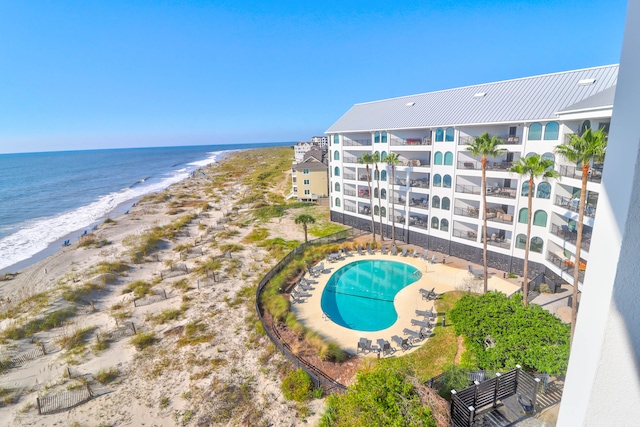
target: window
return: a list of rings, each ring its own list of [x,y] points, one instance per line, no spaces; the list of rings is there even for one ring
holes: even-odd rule
[[[529,184],[530,184],[528,180],[527,180],[522,183],[521,197],[522,196],[528,196],[529,194]],[[532,189],[535,193],[535,183],[533,185],[533,189]]]
[[[453,153],[451,152],[446,152],[444,156],[444,165],[452,165],[453,163]]]
[[[378,151],[377,150],[374,154],[374,159],[376,158],[380,159],[380,152]]]
[[[452,184],[452,179],[450,175],[444,175],[443,180],[443,187],[446,188],[451,188]]]
[[[310,194],[310,190],[309,189],[305,189],[304,192],[305,195],[309,195]]]
[[[379,208],[376,204],[374,207],[374,214],[375,216],[379,216]]]
[[[386,217],[386,209],[385,207],[381,207],[380,210],[380,216]]]
[[[579,135],[582,135],[586,130],[591,128],[591,124],[590,120],[584,120],[582,124],[580,130]]]
[[[454,129],[450,127],[446,129],[445,140],[447,142],[453,142],[454,140]]]
[[[516,242],[515,247],[518,249],[525,249],[526,247],[526,235],[522,234],[518,234],[516,238]]]
[[[336,207],[340,207],[341,206],[340,202],[340,198],[336,198],[335,201],[335,203]]]
[[[442,165],[443,160],[443,156],[441,152],[436,152],[434,155],[434,164],[437,165]]]
[[[304,179],[303,182],[304,185],[310,185],[310,180],[308,179]]]
[[[385,189],[382,189],[380,193],[380,195],[381,199],[385,199],[386,200],[387,193]]]
[[[433,178],[433,186],[436,187],[440,187],[442,179],[440,174],[435,174]]]
[[[374,188],[374,198],[378,198],[378,188]]]
[[[442,209],[446,210],[450,210],[450,200],[448,197],[444,197],[443,196],[441,205]]]
[[[533,237],[531,240],[530,246],[530,250],[531,252],[542,253],[543,251],[543,240],[539,237]]]
[[[384,130],[381,134],[381,141],[382,143],[386,143],[387,141],[387,132],[385,131]]]
[[[303,173],[304,175],[308,175],[310,172],[310,170],[308,169],[303,169]]]
[[[518,222],[521,223],[528,223],[528,208],[523,208],[519,211]]]
[[[443,231],[447,232],[448,230],[448,220],[446,219],[442,219],[440,225],[440,230]]]
[[[439,229],[439,219],[436,217],[432,217],[431,222],[431,228],[436,230]]]
[[[334,188],[336,192],[340,192],[341,191],[340,188],[340,183],[336,182],[334,186]]]
[[[379,143],[380,141],[380,132],[375,132],[374,135],[374,143]]]
[[[553,153],[547,152],[548,153],[544,153],[541,157],[543,159],[549,160],[553,163],[555,163],[555,157]],[[551,166],[550,166],[549,170],[553,169],[553,165]]]
[[[541,140],[542,126],[541,124],[536,122],[537,123],[533,123],[529,126],[529,130],[528,139],[531,140]]]
[[[386,181],[387,177],[387,173],[384,169],[381,173],[381,179],[382,181]]]
[[[339,136],[338,134],[334,134],[333,139],[333,143],[336,145],[340,144],[339,143]]]
[[[539,210],[534,213],[533,218],[533,225],[539,226],[543,226],[543,227],[547,225],[547,214],[544,210]]]
[[[380,159],[382,160],[380,161],[384,161],[385,160],[387,156],[387,152],[386,151],[382,151]]]
[[[340,160],[340,156],[339,151],[334,151],[334,160]]]
[[[538,186],[537,195],[538,198],[546,199],[550,199],[551,191],[551,186],[549,183],[545,182],[541,182]]]
[[[339,167],[336,166],[334,169],[334,176],[339,177],[340,175],[340,171]]]
[[[559,131],[559,127],[558,123],[554,122],[550,122],[546,124],[545,129],[544,136],[544,140],[557,140],[558,138]]]
[[[378,170],[374,170],[373,179],[374,180],[376,181],[379,180],[379,172]]]
[[[436,131],[436,135],[435,140],[436,142],[440,142],[444,141],[444,132],[442,128],[437,128]]]
[[[432,199],[432,208],[440,208],[440,200],[439,196],[434,196]]]

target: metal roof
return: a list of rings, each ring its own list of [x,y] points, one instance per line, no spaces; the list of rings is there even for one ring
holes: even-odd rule
[[[595,95],[617,84],[618,64],[543,75],[464,87],[358,104],[350,109],[328,129],[326,133],[420,128],[429,127],[548,120],[557,118],[557,112]],[[583,84],[593,79],[593,83]]]
[[[576,111],[593,109],[607,107],[612,107],[614,102],[616,85],[613,86],[598,93],[590,97],[569,106],[558,112],[559,113],[575,112]]]

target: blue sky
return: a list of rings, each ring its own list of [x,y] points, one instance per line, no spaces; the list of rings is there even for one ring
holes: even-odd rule
[[[626,7],[624,0],[509,1],[491,0],[323,1],[319,2],[289,1],[64,1],[0,1],[0,153],[73,149],[305,140],[322,133],[355,103],[474,84],[619,62]]]

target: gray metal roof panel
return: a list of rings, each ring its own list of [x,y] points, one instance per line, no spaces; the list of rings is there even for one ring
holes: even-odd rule
[[[608,107],[612,106],[614,102],[616,85],[608,88],[587,98],[566,107],[558,113],[573,111],[597,108],[602,107]]]
[[[556,113],[571,105],[575,104],[615,85],[617,80],[618,65],[605,66],[564,72],[464,87],[358,104],[352,107],[328,129],[327,133],[427,127],[487,123],[544,120],[557,118]],[[596,79],[592,85],[579,86],[578,81],[591,78]],[[486,96],[474,99],[474,93],[485,92]],[[416,102],[413,106],[407,108],[407,103]]]

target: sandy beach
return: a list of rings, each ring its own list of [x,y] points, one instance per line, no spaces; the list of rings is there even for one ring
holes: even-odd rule
[[[0,377],[0,418],[5,426],[81,425],[85,426],[264,425],[285,426],[316,422],[324,400],[315,400],[302,410],[284,399],[278,385],[286,362],[264,335],[256,334],[254,304],[255,284],[277,261],[264,249],[242,240],[258,224],[245,207],[237,204],[250,190],[239,175],[229,174],[224,165],[241,156],[259,155],[258,151],[231,154],[221,162],[203,169],[204,173],[173,185],[158,196],[144,198],[126,213],[103,223],[88,238],[94,242],[81,247],[82,239],[0,282],[0,331],[21,331],[35,319],[66,310],[73,310],[57,327],[38,329],[27,338],[6,340],[0,346],[4,369]],[[166,227],[187,215],[192,218],[169,239],[161,239],[157,249],[142,255],[141,263],[132,262],[132,243],[156,227]],[[46,402],[90,390],[94,397],[69,410],[38,416],[36,398]],[[269,232],[269,238],[304,240],[303,228],[293,224],[292,213],[262,224]],[[150,338],[150,345],[139,351],[131,342],[133,330]],[[272,192],[284,194],[291,179],[283,172]],[[201,268],[216,258],[220,262],[215,279]],[[118,273],[104,271],[120,262],[128,266]],[[143,281],[147,288],[135,288]]]

